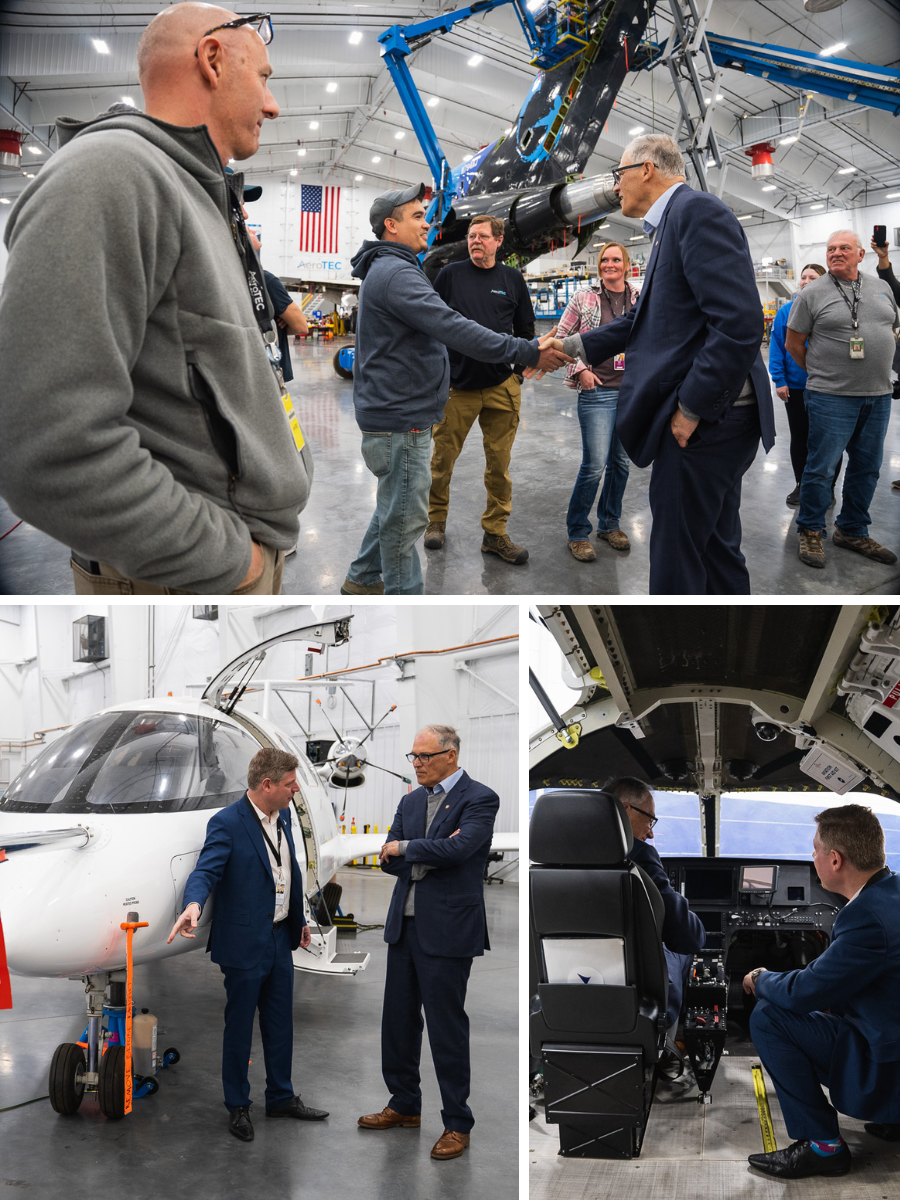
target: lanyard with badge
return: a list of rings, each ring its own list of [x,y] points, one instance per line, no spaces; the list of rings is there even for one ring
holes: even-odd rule
[[[269,363],[273,370],[280,392],[282,402],[297,451],[301,452],[306,442],[294,410],[292,399],[286,388],[280,363],[281,357],[273,319],[269,316],[267,295],[262,269],[248,236],[239,199],[232,188],[227,187],[232,209],[232,233],[247,276],[247,283],[253,310],[263,338]]]
[[[601,280],[601,289],[603,296],[606,298],[613,320],[625,315],[628,296],[628,285],[626,284],[622,294],[622,313],[616,314],[613,306],[611,293],[606,288],[605,282]],[[613,356],[613,369],[617,371],[624,371],[625,363],[625,352]]]
[[[843,288],[835,276],[829,272],[834,284],[851,313],[851,318],[854,334],[850,339],[850,359],[864,359],[864,339],[858,335],[858,309],[860,300],[861,280],[858,275],[857,280],[851,281],[851,288],[853,295],[852,305]]]
[[[248,805],[259,826],[263,837],[277,864],[278,875],[275,881],[275,899],[276,907],[283,906],[285,895],[285,881],[281,858],[282,828],[280,820],[276,819],[277,835],[277,849],[272,843],[257,813],[253,807],[251,801],[247,798]]]

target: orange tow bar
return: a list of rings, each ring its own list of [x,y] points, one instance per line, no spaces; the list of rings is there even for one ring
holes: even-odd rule
[[[134,932],[137,928],[148,927],[149,922],[123,922],[119,927],[126,932],[127,971],[126,978],[126,1011],[125,1076],[124,1114],[132,1112],[133,1087],[132,1064],[132,1019],[133,997],[133,951],[132,944]]]

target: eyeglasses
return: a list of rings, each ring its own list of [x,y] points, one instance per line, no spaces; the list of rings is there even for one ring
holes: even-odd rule
[[[620,181],[621,174],[625,171],[646,165],[645,161],[622,167],[612,168],[611,173],[613,177],[614,185],[617,185]]]
[[[270,14],[255,14],[212,28],[203,35],[204,38],[222,29],[232,29],[241,27],[245,25],[252,25],[258,22],[256,30],[264,44],[268,45],[273,40],[273,28]],[[199,47],[195,52],[195,57],[198,56]]]
[[[411,763],[417,761],[426,764],[432,759],[442,754],[449,753],[452,748],[448,748],[439,752],[418,754],[416,753],[409,753],[405,755],[406,759]]]
[[[650,823],[651,830],[658,822],[658,818],[648,813],[644,810],[632,804],[626,802],[628,807],[639,813],[640,813],[646,817]]]

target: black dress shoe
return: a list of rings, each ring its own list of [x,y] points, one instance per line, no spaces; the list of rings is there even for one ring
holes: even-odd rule
[[[893,1142],[900,1141],[900,1124],[880,1123],[867,1123],[864,1128],[866,1132],[882,1140]]]
[[[851,1170],[852,1157],[846,1145],[833,1154],[826,1156],[816,1153],[808,1140],[795,1142],[785,1149],[767,1153],[750,1155],[748,1159],[750,1165],[771,1176],[788,1179],[798,1179],[816,1175],[829,1176],[843,1176]]]
[[[299,1095],[295,1095],[286,1105],[274,1109],[266,1108],[266,1117],[288,1117],[311,1121],[317,1121],[325,1119],[330,1114],[326,1111],[320,1110],[306,1106],[302,1101]]]
[[[230,1122],[230,1132],[236,1137],[245,1142],[253,1141],[254,1137],[254,1131],[250,1117],[249,1107],[241,1107],[231,1111]]]

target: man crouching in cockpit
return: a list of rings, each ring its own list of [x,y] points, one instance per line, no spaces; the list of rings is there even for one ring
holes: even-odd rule
[[[830,946],[805,968],[782,973],[755,967],[744,979],[744,990],[757,998],[749,1023],[753,1042],[774,1083],[789,1136],[798,1140],[784,1150],[748,1156],[750,1164],[769,1175],[792,1180],[814,1175],[842,1176],[851,1169],[851,1154],[838,1129],[838,1111],[867,1122],[865,1131],[890,1142],[900,1140],[900,878],[885,866],[884,832],[875,814],[868,807],[852,804],[826,810],[815,817],[818,827],[813,840],[813,863],[822,887],[849,899],[835,920]],[[829,1087],[831,1104],[821,1088]]]
[[[620,801],[625,809],[634,834],[634,844],[629,857],[648,874],[660,892],[665,912],[662,934],[663,946],[667,962],[669,982],[667,1009],[667,1044],[670,1054],[681,1057],[675,1049],[674,1042],[688,971],[693,955],[704,947],[706,935],[702,922],[691,911],[687,900],[673,889],[656,850],[648,844],[653,838],[653,828],[657,822],[654,799],[646,783],[634,777],[623,777],[607,782],[603,790]]]

